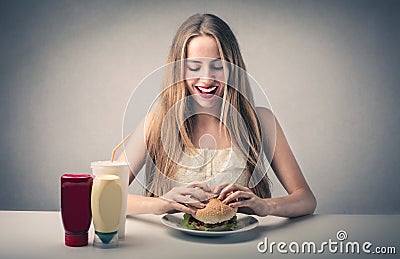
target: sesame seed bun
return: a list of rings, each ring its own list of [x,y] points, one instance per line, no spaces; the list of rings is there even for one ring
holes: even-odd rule
[[[193,215],[194,218],[202,222],[209,224],[214,224],[226,221],[230,219],[235,216],[237,212],[237,208],[232,208],[229,206],[222,203],[222,201],[216,198],[213,198],[208,201],[205,208],[197,210],[195,215]]]

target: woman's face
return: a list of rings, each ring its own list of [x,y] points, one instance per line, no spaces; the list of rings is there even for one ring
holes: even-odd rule
[[[220,98],[215,98],[215,96],[222,97],[226,81],[223,62],[218,48],[217,43],[213,37],[201,35],[203,36],[197,36],[191,39],[187,47],[187,59],[185,62],[185,85],[190,93],[201,107],[208,108],[215,107],[216,103],[220,103]]]

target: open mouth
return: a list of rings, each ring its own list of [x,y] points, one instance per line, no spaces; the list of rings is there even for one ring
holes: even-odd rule
[[[216,86],[195,86],[199,94],[203,97],[212,97],[216,92],[218,87]]]

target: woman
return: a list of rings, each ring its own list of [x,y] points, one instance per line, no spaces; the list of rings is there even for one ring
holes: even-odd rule
[[[247,76],[243,73],[245,67],[236,38],[227,24],[215,15],[209,14],[197,14],[190,17],[182,24],[173,40],[168,59],[169,66],[157,107],[142,121],[126,148],[127,159],[131,167],[130,183],[143,165],[146,165],[147,196],[128,195],[127,214],[153,213],[161,214],[176,210],[192,214],[198,209],[205,207],[204,202],[214,195],[230,206],[238,208],[240,212],[264,216],[271,215],[289,217],[294,217],[313,213],[316,206],[316,200],[305,180],[278,122],[270,110],[265,108],[255,107]],[[271,198],[268,179],[266,173],[265,156],[270,162],[271,167],[288,193],[285,197]],[[211,181],[222,175],[232,176],[219,181]],[[121,155],[118,160],[126,160],[125,156]],[[202,163],[197,164],[199,156]]]

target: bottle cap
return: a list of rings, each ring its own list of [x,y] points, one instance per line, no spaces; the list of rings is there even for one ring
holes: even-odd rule
[[[114,248],[118,246],[118,231],[107,233],[106,233],[95,231],[95,234],[93,244],[95,247],[102,248]]]
[[[88,234],[86,233],[87,234],[75,235],[65,234],[65,244],[66,246],[77,247],[84,246],[88,245]]]

